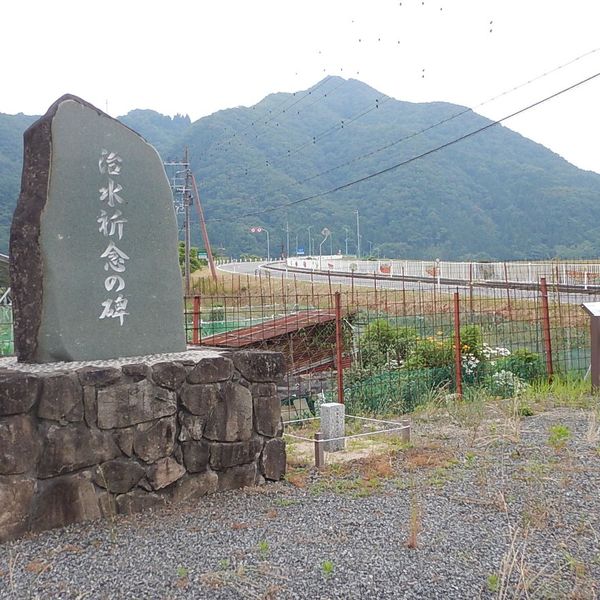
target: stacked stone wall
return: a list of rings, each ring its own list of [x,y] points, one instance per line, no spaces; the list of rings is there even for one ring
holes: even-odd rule
[[[228,353],[188,352],[173,359],[123,363],[116,366],[92,365],[70,368],[64,363],[58,368],[46,365],[44,370],[0,369],[0,541],[76,522],[138,511],[172,502],[193,501],[208,493],[253,485],[282,478],[285,471],[285,447],[282,438],[281,413],[276,384],[284,374],[283,356],[278,353],[244,351]]]

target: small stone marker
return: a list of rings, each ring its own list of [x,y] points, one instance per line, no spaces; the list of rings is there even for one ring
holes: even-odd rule
[[[183,314],[182,280],[178,263],[177,226],[169,184],[159,153],[135,132],[76,96],[66,95],[57,100],[44,115],[25,132],[24,161],[21,192],[11,227],[10,268],[14,315],[15,350],[19,361],[38,362],[93,360],[183,351],[186,347]]]
[[[344,438],[345,434],[345,405],[338,403],[325,403],[320,405],[321,430],[323,434],[323,439],[328,440],[336,438]],[[325,452],[332,452],[343,451],[345,448],[345,439],[336,439],[333,441],[327,441],[323,443]]]

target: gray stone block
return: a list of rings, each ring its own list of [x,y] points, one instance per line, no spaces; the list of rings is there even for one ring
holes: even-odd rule
[[[187,381],[192,384],[209,383],[216,383],[226,381],[232,378],[233,370],[233,362],[228,358],[220,356],[218,357],[212,357],[202,358],[188,374]]]
[[[142,379],[146,379],[151,377],[151,369],[149,365],[142,363],[133,363],[131,364],[122,365],[121,369],[123,374],[128,377],[135,382],[141,381]]]
[[[96,429],[90,429],[82,423],[63,426],[51,425],[42,427],[42,450],[38,468],[38,477],[43,478],[52,477],[101,463],[117,457],[121,454],[110,432],[103,431]]]
[[[135,461],[122,458],[119,458],[102,463],[98,466],[94,475],[94,480],[96,484],[112,493],[123,494],[128,492],[145,476],[145,469]]]
[[[286,371],[285,366],[285,360],[283,354],[278,352],[254,351],[238,351],[233,354],[234,365],[244,378],[251,382],[279,382],[284,376]]]
[[[253,422],[252,416],[253,408],[250,390],[239,384],[231,382],[226,382],[220,385],[218,399],[208,417],[204,433],[205,438],[215,441],[244,441],[251,439]]]
[[[177,390],[182,385],[186,378],[187,372],[184,366],[176,362],[163,362],[152,365],[152,380],[158,385],[173,390]]]
[[[203,496],[218,491],[218,475],[214,472],[210,471],[206,471],[201,473],[190,475],[186,475],[175,484],[171,497],[174,502],[181,503],[196,501]]]
[[[275,437],[279,429],[281,417],[281,402],[277,394],[277,386],[273,383],[260,383],[251,385],[251,391],[253,399],[254,429],[257,433],[269,437]]]
[[[180,396],[183,406],[191,413],[206,419],[219,398],[219,387],[215,384],[191,384],[185,383],[181,389]]]
[[[254,439],[244,442],[220,443],[218,442],[210,443],[210,465],[213,470],[221,471],[230,467],[241,465],[256,461],[262,449],[263,443],[261,439]]]
[[[248,463],[250,464],[232,467],[218,473],[218,487],[219,491],[237,489],[245,487],[250,487],[256,484],[258,474],[256,463]]]
[[[96,388],[92,386],[83,386],[83,393],[84,419],[88,427],[97,427],[97,403]]]
[[[37,376],[21,372],[13,371],[0,371],[0,416],[7,416],[15,414],[26,413],[36,404],[41,386],[41,382]]]
[[[7,417],[0,418],[0,475],[20,474],[35,471],[40,451],[40,444],[35,422],[32,417],[25,415],[15,415]]]
[[[34,497],[31,518],[31,530],[36,531],[41,531],[67,525],[73,523],[100,518],[101,513],[94,486],[87,473],[73,474],[38,482],[38,490]]]
[[[193,473],[203,472],[208,468],[210,452],[210,446],[208,442],[204,441],[195,441],[191,442],[185,442],[181,445],[183,452],[183,458],[184,464],[188,472]]]
[[[324,451],[331,452],[343,451],[345,448],[345,439],[334,439],[337,438],[343,438],[345,434],[345,405],[338,403],[325,403],[320,405],[320,414],[321,430],[323,434],[323,439],[328,440],[334,440],[324,442]]]
[[[83,394],[83,390],[76,374],[72,373],[60,373],[41,376],[42,386],[37,414],[40,418],[57,421],[76,422],[82,421],[84,416]]]
[[[134,452],[133,451],[133,443],[135,430],[135,426],[131,426],[133,427],[117,429],[113,430],[113,436],[118,446],[123,453],[128,457],[132,457]]]
[[[116,383],[122,378],[122,373],[120,369],[113,367],[107,367],[85,366],[76,371],[82,386],[104,386]]]
[[[158,490],[166,487],[178,480],[186,473],[186,469],[174,459],[170,457],[160,459],[148,468],[147,477],[148,481],[154,490]]]
[[[138,424],[135,429],[133,444],[134,453],[145,462],[152,463],[161,458],[171,455],[174,449],[176,432],[176,416],[164,418],[153,422]]]
[[[36,484],[36,479],[20,476],[14,476],[6,477],[0,476],[0,543],[17,537],[25,533],[28,529],[28,524],[31,508],[31,504]]]
[[[143,511],[163,507],[166,503],[166,497],[153,493],[149,493],[139,489],[135,489],[127,494],[120,495],[116,497],[117,511],[122,514],[132,514]]]
[[[261,470],[265,478],[269,480],[278,481],[284,477],[286,470],[286,451],[285,442],[280,438],[274,438],[266,441],[260,460]]]
[[[204,428],[206,423],[207,417],[192,415],[182,410],[178,413],[178,417],[180,425],[180,432],[178,438],[179,442],[183,442],[197,440],[201,440],[203,437]]]
[[[102,429],[108,429],[131,426],[138,423],[142,423],[175,414],[177,405],[175,392],[157,386],[146,380],[135,383],[121,383],[97,390],[98,426]]]

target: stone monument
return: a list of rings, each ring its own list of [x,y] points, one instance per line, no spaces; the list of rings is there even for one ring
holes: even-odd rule
[[[10,268],[15,330],[15,350],[20,362],[39,362],[88,360],[181,351],[186,349],[183,316],[183,296],[177,249],[177,227],[168,181],[158,152],[135,132],[88,103],[72,95],[65,95],[56,101],[43,116],[26,131],[22,188],[12,222],[10,242]]]
[[[22,189],[11,230],[10,261],[14,305],[15,357],[0,358],[0,542],[34,531],[160,506],[167,502],[193,502],[205,494],[282,479],[286,462],[277,385],[286,372],[282,353],[242,351],[233,352],[186,348],[183,315],[183,291],[178,262],[176,222],[169,187],[159,155],[139,135],[77,97],[64,95],[26,132]]]

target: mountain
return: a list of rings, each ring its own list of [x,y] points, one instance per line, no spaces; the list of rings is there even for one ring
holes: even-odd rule
[[[169,118],[149,110],[134,110],[120,119],[155,145],[165,160],[180,158],[186,145],[199,187],[213,247],[233,255],[266,253],[266,235],[250,233],[251,225],[268,228],[272,255],[280,255],[287,244],[286,222],[289,227],[290,249],[293,253],[296,243],[308,251],[308,227],[318,252],[323,227],[333,233],[323,246],[323,252],[344,250],[347,238],[350,253],[356,248],[356,209],[360,212],[361,250],[406,258],[487,259],[591,258],[600,255],[600,175],[578,169],[549,150],[499,124],[419,159],[414,158],[492,123],[465,107],[441,102],[410,103],[392,99],[357,80],[328,77],[311,88],[294,94],[273,93],[254,106],[223,110],[192,123],[187,117]],[[10,131],[25,127],[31,117],[0,115],[0,234],[0,250],[6,247],[6,229],[2,217],[13,209],[18,192],[20,155],[14,155],[14,139],[5,150],[3,122],[11,123]],[[330,193],[323,193],[364,178],[361,182]],[[198,228],[194,228],[194,243],[200,244]],[[389,169],[380,176],[368,176]]]

